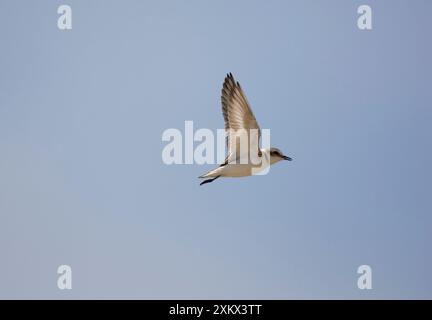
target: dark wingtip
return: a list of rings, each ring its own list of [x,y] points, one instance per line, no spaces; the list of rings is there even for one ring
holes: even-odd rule
[[[230,72],[228,73],[226,78],[232,81],[234,81],[234,78],[232,73]]]
[[[213,181],[220,177],[220,175],[217,176],[213,178],[209,179],[208,179],[200,183],[200,185],[201,185],[212,182]]]
[[[200,186],[210,182],[213,180],[211,179],[207,179],[209,180],[206,180],[200,183]]]

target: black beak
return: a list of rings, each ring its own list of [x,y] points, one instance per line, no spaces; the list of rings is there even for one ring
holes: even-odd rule
[[[292,158],[291,158],[287,156],[285,156],[281,157],[285,160],[292,161]]]

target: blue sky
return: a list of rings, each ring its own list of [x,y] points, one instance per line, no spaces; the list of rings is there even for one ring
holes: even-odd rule
[[[57,28],[57,8],[62,1],[1,1],[0,6],[0,241],[0,297],[5,298],[332,298],[432,298],[431,213],[431,82],[430,1],[234,1],[67,1],[73,11],[73,30],[61,31]],[[231,71],[242,85],[261,127],[271,129],[271,142],[293,158],[293,162],[276,164],[267,176],[219,180],[200,188],[197,177],[213,167],[209,165],[165,165],[162,161],[162,132],[168,128],[183,128],[185,120],[193,120],[195,128],[223,128],[219,93],[225,75]],[[73,267],[73,290],[61,292],[57,287],[57,267],[63,263]],[[357,6],[369,3],[373,13],[373,31],[362,31],[357,28]],[[357,289],[357,266],[369,264],[373,272],[373,290]]]

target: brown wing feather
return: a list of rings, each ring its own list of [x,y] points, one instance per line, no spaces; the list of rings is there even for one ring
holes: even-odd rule
[[[248,130],[253,129],[258,129],[258,142],[262,134],[261,133],[260,128],[252,111],[245,95],[239,83],[235,81],[233,76],[230,72],[225,78],[221,94],[222,109],[225,125],[225,129],[227,130],[234,129],[232,130],[246,129]],[[227,146],[230,147],[229,134],[227,137]],[[258,148],[258,153],[261,154],[259,147]]]

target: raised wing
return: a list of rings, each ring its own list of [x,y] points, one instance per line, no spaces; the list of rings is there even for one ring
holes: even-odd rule
[[[228,154],[226,162],[230,162],[239,158],[245,151],[245,147],[240,148],[240,141],[246,141],[241,139],[247,138],[247,147],[250,146],[255,149],[260,156],[259,142],[261,135],[260,128],[252,111],[245,95],[239,83],[235,81],[234,77],[229,72],[224,81],[221,97],[222,108],[225,124],[225,129],[227,132],[227,142]]]

